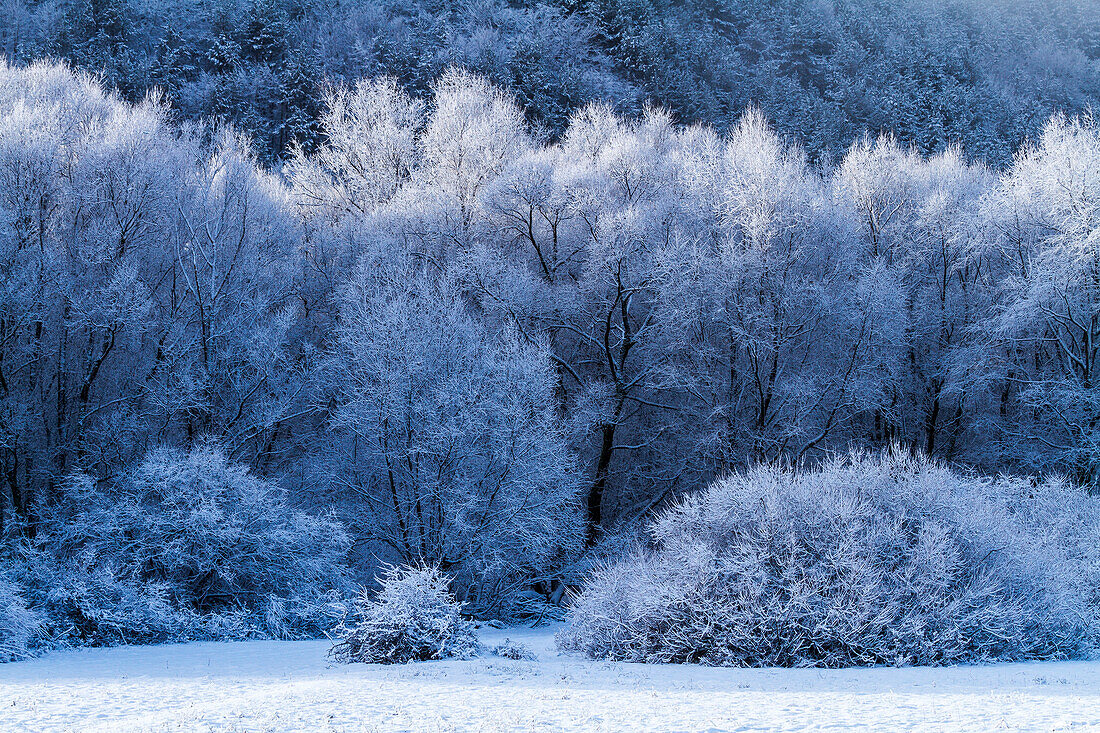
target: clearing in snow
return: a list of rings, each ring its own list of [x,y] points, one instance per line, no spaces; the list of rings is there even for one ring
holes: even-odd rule
[[[430,662],[391,666],[330,663],[325,656],[330,644],[324,641],[204,643],[63,651],[30,661],[0,665],[0,731],[394,731],[510,731],[741,731],[814,729],[915,731],[1100,730],[1100,662],[1010,664],[984,667],[820,670],[814,669],[741,669],[595,662],[557,653],[552,628],[481,630],[482,641],[490,648],[509,638],[533,649],[538,661],[514,661],[491,656],[471,661]]]

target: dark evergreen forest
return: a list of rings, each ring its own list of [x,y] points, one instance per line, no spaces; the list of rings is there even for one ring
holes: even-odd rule
[[[1100,10],[1094,0],[685,0],[555,0],[545,3],[493,0],[157,0],[9,0],[0,12],[0,50],[10,63],[50,56],[94,73],[132,102],[160,89],[183,120],[210,117],[230,121],[251,136],[262,159],[271,162],[284,157],[295,142],[311,151],[323,137],[317,123],[325,87],[388,74],[413,95],[426,98],[434,81],[451,65],[472,71],[513,92],[532,122],[551,137],[562,134],[573,111],[588,102],[605,101],[622,113],[637,116],[648,104],[668,107],[679,121],[730,129],[749,105],[759,106],[778,131],[800,142],[814,161],[836,161],[862,134],[888,132],[927,155],[958,142],[970,156],[1001,168],[1055,111],[1077,114],[1100,99]]]

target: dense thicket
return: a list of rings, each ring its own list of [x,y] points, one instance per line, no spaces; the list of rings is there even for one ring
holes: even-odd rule
[[[201,615],[214,597],[261,614],[249,598],[265,593],[286,601],[295,583],[316,587],[314,569],[298,564],[294,582],[204,575],[199,552],[175,565],[95,536],[100,524],[164,538],[154,517],[189,517],[213,501],[198,481],[193,503],[141,510],[177,496],[140,478],[164,461],[185,466],[198,455],[239,489],[216,524],[254,523],[256,505],[271,507],[264,526],[321,540],[300,512],[332,512],[348,533],[351,576],[369,577],[380,561],[436,566],[455,578],[454,592],[475,613],[537,614],[530,587],[559,598],[560,571],[604,533],[724,474],[761,461],[818,461],[836,449],[898,445],[987,471],[1062,472],[1083,488],[1098,482],[1096,371],[1100,333],[1100,126],[1090,117],[1058,117],[999,174],[952,148],[928,157],[887,137],[858,140],[834,167],[817,167],[752,109],[724,135],[707,126],[678,126],[658,108],[633,121],[599,105],[581,108],[556,142],[534,134],[514,98],[479,76],[447,70],[422,101],[385,76],[332,90],[319,121],[325,139],[314,151],[298,145],[278,174],[259,166],[248,141],[228,128],[169,123],[170,111],[155,97],[131,106],[65,66],[0,67],[0,531],[10,563],[42,578],[52,558],[111,557],[114,570],[97,596],[145,613],[160,597],[135,595],[136,580],[172,583],[182,607]],[[3,596],[7,618],[31,618],[44,602],[32,579]]]
[[[339,565],[348,541],[339,523],[288,509],[283,490],[251,474],[246,466],[230,464],[221,449],[200,446],[185,454],[169,449],[155,449],[108,486],[102,487],[86,474],[72,475],[59,500],[49,507],[45,526],[36,539],[38,549],[87,574],[108,571],[120,582],[162,590],[169,606],[197,613],[234,611],[271,612],[270,603],[290,598],[309,606],[344,586]]]
[[[35,539],[5,546],[5,588],[1,608],[12,635],[4,640],[14,646],[91,645],[256,637],[300,638],[321,635],[343,615],[347,583],[343,561],[348,539],[341,525],[332,518],[315,516],[287,507],[283,490],[251,474],[246,466],[230,464],[221,449],[202,445],[187,453],[165,449],[153,450],[116,480],[96,483],[88,474],[73,474],[58,500],[45,510]]]
[[[1100,620],[1095,595],[1100,511],[1095,500],[1058,481],[1037,483],[1016,479],[983,480],[961,475],[929,462],[896,454],[878,458],[856,455],[806,472],[764,466],[731,476],[665,511],[650,527],[652,544],[597,572],[571,612],[572,625],[559,633],[559,644],[597,659],[734,666],[934,665],[1087,656],[1095,651]]]
[[[900,0],[736,0],[673,2],[666,0],[584,0],[441,2],[430,0],[340,0],[221,0],[212,3],[180,0],[13,0],[0,8],[0,51],[10,63],[57,56],[94,73],[133,102],[154,87],[163,89],[184,120],[210,116],[231,121],[254,139],[260,159],[273,160],[296,140],[310,149],[324,138],[317,122],[325,86],[388,74],[417,97],[428,98],[433,83],[452,64],[480,74],[513,92],[532,119],[556,136],[566,131],[571,113],[589,102],[603,101],[636,116],[648,101],[670,108],[682,123],[706,122],[725,132],[750,104],[760,107],[782,133],[801,143],[813,160],[838,159],[861,134],[889,132],[928,155],[959,142],[970,155],[1001,168],[1026,136],[1035,135],[1054,111],[1076,113],[1100,99],[1100,16],[1093,0]]]

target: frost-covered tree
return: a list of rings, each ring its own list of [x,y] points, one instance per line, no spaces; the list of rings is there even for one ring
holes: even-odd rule
[[[838,169],[834,182],[838,204],[855,226],[856,235],[850,255],[863,272],[890,283],[895,295],[884,305],[891,311],[897,336],[895,357],[883,366],[880,403],[873,411],[870,432],[875,440],[901,440],[928,452],[939,452],[952,457],[968,447],[958,442],[962,436],[979,441],[986,407],[981,386],[968,375],[965,355],[974,336],[973,326],[989,312],[994,294],[992,274],[979,246],[985,233],[981,214],[984,198],[992,188],[993,178],[983,166],[968,164],[955,148],[925,159],[887,137],[854,145]],[[975,414],[967,415],[968,398]]]
[[[780,140],[757,112],[751,112],[725,140],[701,130],[683,155],[679,176],[687,199],[678,218],[693,217],[660,257],[660,299],[658,320],[667,346],[661,369],[667,388],[681,395],[694,423],[696,460],[718,471],[729,470],[746,460],[803,454],[826,445],[838,427],[845,426],[871,396],[859,377],[883,328],[863,306],[858,295],[839,286],[859,277],[851,259],[829,248],[851,234],[845,220],[833,211],[824,180],[807,166],[801,152]],[[689,209],[695,201],[702,205],[693,213]]]
[[[547,571],[575,549],[580,525],[576,506],[577,484],[574,461],[564,437],[554,397],[557,377],[543,348],[526,342],[508,328],[490,329],[475,316],[445,281],[435,281],[435,270],[405,254],[366,258],[343,292],[336,341],[324,371],[330,418],[328,481],[353,503],[350,522],[358,538],[405,562],[434,564],[454,575],[463,600],[484,611],[504,601],[527,579]]]
[[[413,172],[409,184],[400,191],[384,213],[391,235],[405,240],[405,246],[415,246],[426,256],[445,263],[472,247],[483,233],[485,217],[481,198],[484,191],[507,164],[525,151],[529,144],[523,113],[508,94],[482,79],[458,70],[450,70],[435,86],[430,114],[418,141],[419,164]]]
[[[615,513],[607,511],[609,502],[627,507],[663,481],[653,456],[664,450],[665,420],[652,393],[653,353],[654,256],[673,231],[671,155],[678,137],[667,114],[654,110],[638,124],[629,124],[604,107],[590,107],[577,116],[561,146],[521,160],[505,172],[486,198],[500,239],[471,267],[471,278],[486,307],[505,316],[526,334],[549,333],[567,399],[576,406],[574,440],[590,467],[586,487],[589,544],[596,540],[600,526]],[[545,167],[550,160],[556,166],[551,176]]]
[[[325,101],[327,109],[320,121],[327,138],[313,157],[298,149],[291,164],[292,193],[296,205],[308,215],[325,214],[334,221],[350,214],[367,215],[392,198],[406,181],[417,165],[417,134],[422,124],[423,104],[409,97],[391,77],[371,81],[360,81],[353,90],[338,89],[331,91]]]
[[[297,224],[289,214],[284,186],[259,170],[246,142],[228,130],[172,129],[163,106],[155,98],[135,107],[101,91],[91,80],[58,66],[37,65],[24,69],[0,68],[0,172],[5,184],[0,210],[0,254],[6,274],[0,328],[0,410],[4,410],[3,471],[11,506],[25,531],[34,534],[37,509],[59,498],[65,476],[74,470],[111,478],[144,453],[151,442],[193,442],[205,433],[223,438],[232,454],[268,469],[292,434],[292,420],[306,411],[302,392],[308,334],[299,329],[298,293],[303,269]]]
[[[1091,116],[1078,119],[1056,118],[1049,123],[1037,143],[1021,152],[1007,175],[1000,181],[994,203],[994,254],[1000,256],[1003,298],[996,322],[997,333],[1008,341],[1003,377],[1006,387],[1026,406],[1011,429],[1012,440],[1030,442],[1032,460],[1040,466],[1052,464],[1067,467],[1082,481],[1095,485],[1100,467],[1100,435],[1096,432],[1100,414],[1096,379],[1100,338],[1100,127]]]
[[[224,438],[231,453],[266,466],[281,433],[290,432],[292,419],[305,411],[305,369],[298,323],[303,314],[299,304],[303,266],[297,230],[287,211],[286,191],[276,179],[258,170],[245,141],[227,132],[219,137],[179,205],[179,225],[174,231],[170,287],[161,288],[174,330],[187,323],[187,331],[169,337],[154,365],[156,398],[170,405],[188,436],[210,433]]]

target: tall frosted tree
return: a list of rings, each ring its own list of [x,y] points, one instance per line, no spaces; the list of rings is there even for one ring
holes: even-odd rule
[[[335,345],[324,370],[332,440],[326,468],[333,489],[353,503],[350,521],[360,541],[372,544],[383,557],[436,565],[454,575],[466,600],[483,612],[510,598],[523,584],[574,553],[579,536],[576,467],[564,435],[555,400],[556,374],[543,348],[523,341],[514,331],[481,323],[431,268],[404,254],[368,255],[343,291]]]
[[[1009,173],[1001,180],[995,199],[994,253],[1001,256],[1003,301],[995,324],[1007,347],[1004,380],[1027,409],[1018,412],[1019,421],[1010,426],[1013,439],[1027,443],[1027,458],[1041,467],[1052,462],[1070,468],[1080,480],[1094,485],[1100,472],[1100,404],[1097,389],[1098,350],[1100,343],[1100,128],[1091,116],[1079,119],[1054,118],[1035,145],[1022,151]]]

